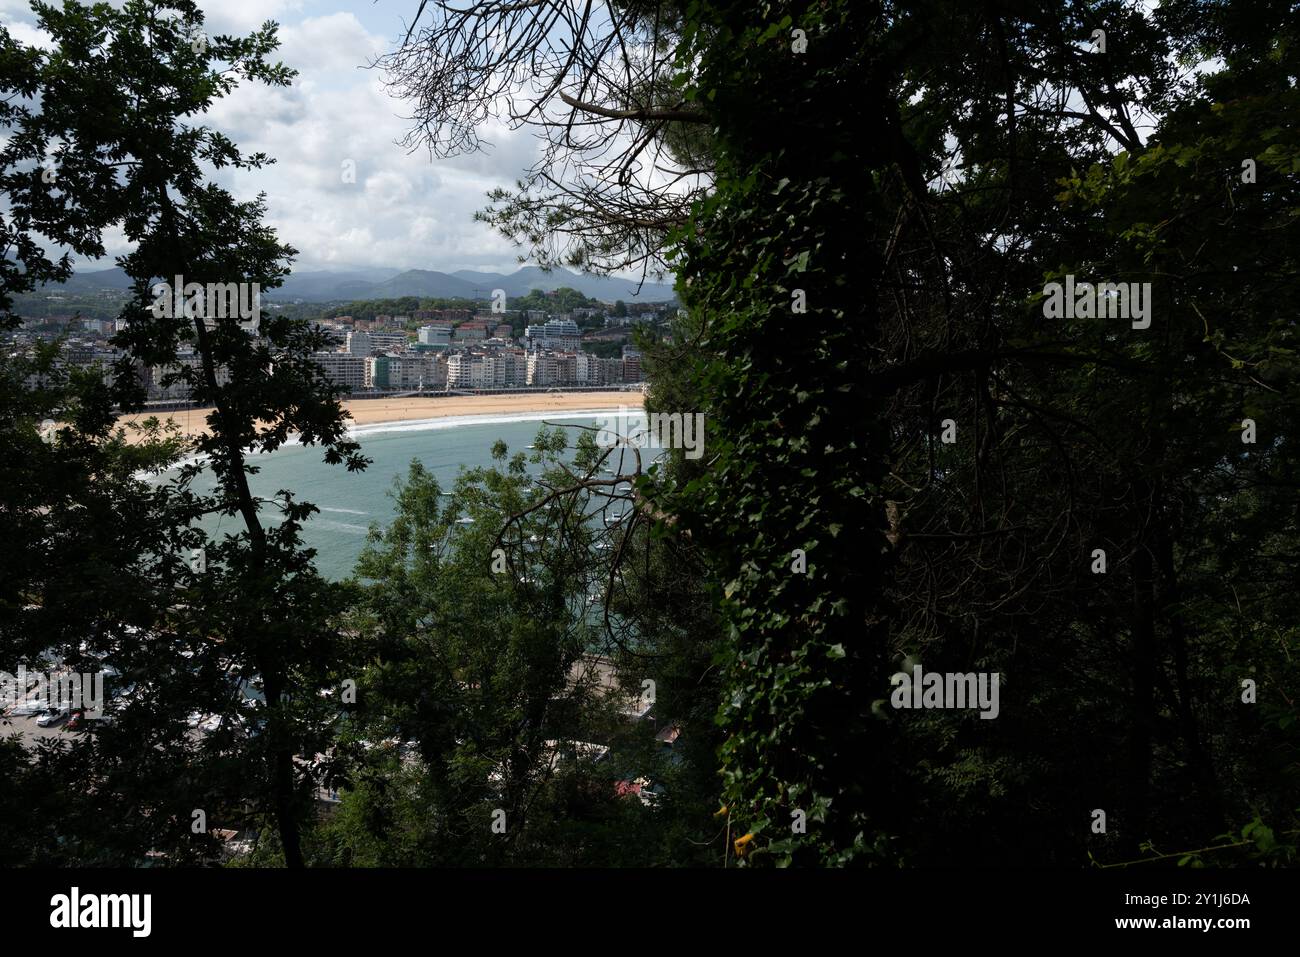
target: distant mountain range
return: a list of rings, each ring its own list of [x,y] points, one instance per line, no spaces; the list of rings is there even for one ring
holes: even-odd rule
[[[637,290],[637,281],[613,277],[600,277],[556,269],[548,273],[537,267],[524,267],[509,275],[463,270],[448,274],[439,271],[360,269],[293,273],[281,287],[265,293],[267,300],[320,302],[364,300],[410,296],[437,298],[490,298],[494,289],[504,289],[510,297],[523,296],[535,289],[546,291],[567,286],[602,301],[656,302],[672,300],[675,296],[672,286],[648,281]],[[48,286],[45,292],[90,293],[107,289],[126,290],[131,284],[121,268],[110,269],[76,274],[61,286]]]

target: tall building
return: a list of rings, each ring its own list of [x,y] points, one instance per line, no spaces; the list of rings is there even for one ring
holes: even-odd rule
[[[581,331],[574,320],[567,319],[552,319],[540,325],[529,325],[525,330],[526,345],[529,351],[544,350],[577,352],[581,345]]]
[[[486,372],[483,354],[464,351],[451,353],[447,358],[447,388],[485,388],[485,378]]]
[[[621,383],[623,379],[623,363],[622,359],[604,358],[589,353],[579,352],[574,355],[575,383],[584,386],[601,386]]]
[[[364,357],[381,354],[394,350],[405,350],[408,341],[405,333],[360,332],[355,331],[348,333],[344,350],[350,355]]]
[[[572,353],[561,353],[546,351],[535,351],[527,354],[527,384],[531,386],[553,386],[574,385],[577,380],[577,356]]]
[[[575,355],[575,377],[577,385],[596,385],[600,384],[598,380],[600,370],[598,357],[590,353],[580,352]]]
[[[345,350],[350,356],[365,357],[371,355],[373,351],[371,336],[368,332],[354,330],[346,334]]]
[[[600,385],[620,384],[624,382],[623,373],[623,361],[618,358],[601,358],[600,363]]]
[[[506,388],[527,385],[527,361],[524,352],[516,350],[493,350],[484,355],[484,375],[485,387]]]
[[[642,369],[642,356],[640,351],[630,346],[624,346],[622,362],[622,380],[628,383],[641,382],[643,378]]]
[[[442,388],[445,383],[445,371],[440,378],[438,365],[434,356],[388,354],[366,358],[365,384],[367,388],[378,390],[409,390]]]
[[[447,367],[446,381],[449,388],[488,389],[518,387],[527,384],[528,364],[525,355],[520,350],[498,349],[483,350],[464,350],[451,353],[446,357]]]
[[[558,368],[553,353],[530,351],[527,356],[527,385],[532,386],[545,386],[554,385],[558,374]]]
[[[313,354],[312,358],[321,368],[326,378],[333,383],[344,387],[351,392],[361,391],[365,388],[366,370],[366,358],[345,353],[319,352]]]
[[[577,357],[576,353],[566,352],[557,355],[557,371],[560,385],[574,385],[577,381],[576,361]]]
[[[446,353],[439,353],[428,357],[431,378],[429,388],[442,390],[446,388],[448,383],[448,361]]]

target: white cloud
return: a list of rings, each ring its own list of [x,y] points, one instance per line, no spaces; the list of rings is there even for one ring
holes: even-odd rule
[[[283,241],[300,250],[296,270],[348,265],[453,270],[472,267],[511,272],[516,266],[516,247],[473,218],[491,188],[512,185],[539,152],[531,133],[495,127],[483,132],[490,146],[481,153],[435,161],[422,151],[411,153],[397,143],[407,131],[407,105],[389,97],[380,74],[367,66],[387,50],[412,10],[396,3],[382,9],[362,0],[355,13],[344,9],[350,0],[203,0],[209,35],[247,33],[269,18],[279,21],[281,46],[274,56],[299,73],[287,89],[248,84],[215,103],[203,121],[231,137],[245,153],[266,152],[277,162],[256,172],[221,170],[215,177],[242,200],[266,193],[269,221]],[[25,42],[41,42],[26,0],[0,0],[0,14],[14,35]],[[114,230],[105,238],[110,257],[130,249],[123,235]],[[344,162],[352,162],[356,179],[345,182]]]
[[[205,13],[207,31],[210,35],[247,33],[261,26],[265,21],[270,20],[283,24],[296,18],[305,6],[300,0],[203,0],[199,5]]]
[[[213,107],[208,120],[233,138],[246,152],[263,151],[277,158],[275,166],[253,174],[237,174],[227,184],[243,197],[262,189],[268,194],[269,218],[284,240],[300,250],[299,269],[312,269],[326,264],[445,269],[485,267],[511,269],[515,263],[515,247],[473,218],[491,187],[511,184],[536,155],[537,146],[528,133],[497,130],[489,138],[500,144],[486,153],[433,162],[424,152],[409,153],[396,142],[405,134],[404,105],[388,96],[378,72],[364,67],[387,49],[384,39],[368,31],[352,13],[339,12],[282,26],[280,60],[300,73],[288,89],[242,88]]]

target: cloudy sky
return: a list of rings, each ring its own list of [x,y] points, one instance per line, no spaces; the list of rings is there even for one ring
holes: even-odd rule
[[[485,205],[485,193],[496,186],[511,186],[538,152],[531,132],[493,129],[486,137],[494,146],[484,153],[436,161],[423,152],[408,155],[396,142],[406,130],[405,104],[386,95],[379,72],[365,67],[377,56],[392,49],[418,7],[418,0],[202,0],[209,35],[250,31],[268,18],[280,23],[280,60],[299,72],[291,88],[244,87],[215,105],[207,122],[231,136],[247,153],[264,151],[278,160],[274,166],[221,179],[241,199],[263,190],[268,196],[270,222],[282,238],[300,251],[295,271],[366,266],[444,270],[471,269],[512,272],[518,267],[514,246],[471,216]],[[39,42],[27,0],[0,0],[0,18],[20,41]],[[354,163],[355,183],[344,182],[344,163]]]

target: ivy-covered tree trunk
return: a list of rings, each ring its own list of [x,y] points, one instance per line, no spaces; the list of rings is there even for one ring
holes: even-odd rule
[[[862,133],[886,126],[888,93],[873,68],[873,7],[869,4],[784,4],[763,18],[751,4],[718,7],[702,59],[700,91],[719,118],[719,183],[682,245],[686,302],[707,326],[700,376],[709,396],[704,477],[686,486],[681,514],[715,560],[732,634],[729,677],[719,718],[728,734],[721,761],[736,853],[788,861],[839,863],[886,854],[884,828],[890,757],[882,743],[886,725],[870,712],[888,687],[883,572],[891,552],[880,485],[887,471],[887,426],[880,401],[869,393],[870,366],[879,331],[875,302],[880,272],[877,236],[887,233],[877,183],[886,162],[886,137],[864,140]]]

